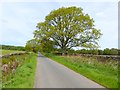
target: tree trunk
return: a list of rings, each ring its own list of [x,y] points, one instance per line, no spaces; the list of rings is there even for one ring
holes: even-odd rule
[[[64,48],[62,48],[62,55],[63,57],[66,53],[66,49]]]

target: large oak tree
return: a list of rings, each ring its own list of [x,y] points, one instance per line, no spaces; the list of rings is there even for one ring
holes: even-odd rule
[[[84,13],[82,8],[72,7],[63,7],[56,10],[51,11],[45,18],[45,21],[37,24],[37,30],[35,30],[34,34],[34,38],[38,41],[42,43],[43,42],[47,40],[49,40],[53,41],[55,46],[60,47],[58,48],[62,49],[63,53],[65,53],[67,49],[70,49],[74,47],[88,47],[86,48],[97,47],[98,45],[98,41],[101,35],[102,35],[100,31],[101,30],[96,29],[94,24],[94,20],[87,14]]]

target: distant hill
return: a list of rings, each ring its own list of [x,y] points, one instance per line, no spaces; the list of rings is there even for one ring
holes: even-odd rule
[[[7,45],[0,45],[0,49],[9,50],[16,50],[21,51],[25,51],[25,47],[21,46],[17,46]]]

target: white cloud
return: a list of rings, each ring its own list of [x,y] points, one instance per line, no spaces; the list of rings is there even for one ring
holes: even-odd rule
[[[99,12],[95,14],[97,15],[96,16],[104,18],[106,17],[104,13],[103,12]]]

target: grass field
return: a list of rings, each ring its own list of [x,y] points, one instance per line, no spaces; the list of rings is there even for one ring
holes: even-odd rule
[[[34,78],[36,66],[36,61],[37,55],[33,53],[30,53],[32,54],[28,54],[25,58],[25,61],[19,66],[17,68],[15,72],[16,73],[11,73],[11,75],[8,75],[7,79],[9,79],[7,81],[3,83],[3,88],[33,88],[34,82]]]
[[[88,58],[76,56],[58,56],[50,54],[43,54],[46,56],[49,58],[50,58],[55,61],[62,64],[67,67],[75,71],[76,72],[81,74],[94,81],[104,86],[104,87],[111,88],[118,88],[118,62],[112,61],[114,60],[109,61],[102,63],[104,62],[98,62],[96,59],[92,58]]]
[[[21,51],[11,50],[0,50],[0,55],[4,55],[12,53],[18,53],[23,52],[25,51]]]

